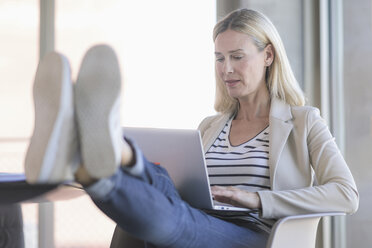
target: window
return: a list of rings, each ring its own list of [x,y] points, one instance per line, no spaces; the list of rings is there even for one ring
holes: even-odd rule
[[[138,126],[180,128],[196,128],[203,117],[213,114],[214,88],[214,48],[212,38],[212,31],[215,20],[215,3],[199,1],[174,1],[170,0],[154,1],[149,0],[141,1],[121,1],[117,0],[101,1],[81,1],[65,0],[57,2],[56,27],[56,50],[66,54],[72,63],[73,79],[77,75],[81,60],[86,50],[94,44],[103,43],[111,45],[115,50],[119,58],[124,84],[122,107],[123,124],[127,126]]]
[[[174,1],[170,0],[154,1],[150,0],[138,1],[103,0],[99,1],[84,0],[78,1],[70,0],[56,1],[56,50],[67,56],[71,64],[73,81],[75,80],[84,54],[92,45],[103,43],[112,46],[118,55],[123,79],[122,104],[122,124],[126,126],[137,126],[171,128],[195,128],[205,116],[213,114],[214,93],[214,49],[212,37],[212,31],[215,21],[215,3],[195,0],[185,1]],[[115,224],[99,211],[86,196],[72,201],[55,203],[55,211],[56,247],[78,246],[83,247],[108,247]]]

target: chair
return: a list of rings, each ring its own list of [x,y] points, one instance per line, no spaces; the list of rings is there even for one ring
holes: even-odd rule
[[[317,230],[318,225],[321,218],[327,216],[335,216],[346,215],[343,213],[329,212],[331,213],[322,213],[299,215],[285,217],[278,220],[274,225],[267,244],[266,248],[314,248],[315,246]],[[133,248],[144,248],[146,247],[144,242],[129,235],[117,226],[116,226],[111,243],[110,248],[124,248],[128,247]]]
[[[4,205],[0,204],[0,247],[24,248],[25,246],[23,228],[22,212],[20,204],[16,204]]]

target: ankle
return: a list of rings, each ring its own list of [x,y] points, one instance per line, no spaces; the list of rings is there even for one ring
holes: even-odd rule
[[[135,161],[134,151],[132,147],[127,141],[128,140],[124,140],[123,145],[121,161],[121,166],[124,167],[130,167],[134,165]]]
[[[75,174],[75,181],[79,183],[85,187],[87,187],[97,182],[97,179],[94,178],[89,175],[87,171],[83,165],[81,165],[77,170]]]

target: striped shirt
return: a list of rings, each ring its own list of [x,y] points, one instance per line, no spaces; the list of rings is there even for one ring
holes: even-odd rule
[[[261,190],[267,190],[271,188],[268,160],[269,156],[269,126],[268,126],[254,137],[244,143],[237,146],[232,146],[229,140],[229,135],[231,127],[232,119],[230,119],[213,144],[205,155],[210,183],[211,186],[233,186],[247,191],[254,192]],[[236,216],[234,217],[256,223],[262,229],[269,231],[271,227],[271,220],[269,225],[267,225],[266,221],[261,221],[257,214],[250,214],[250,216]]]

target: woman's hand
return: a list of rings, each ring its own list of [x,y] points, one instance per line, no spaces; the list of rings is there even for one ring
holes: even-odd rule
[[[261,208],[261,202],[258,193],[245,191],[235,187],[231,187],[212,186],[211,189],[212,195],[215,200],[220,202],[223,203],[229,204],[238,207],[242,207],[246,208],[255,209]]]

